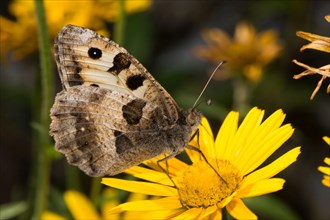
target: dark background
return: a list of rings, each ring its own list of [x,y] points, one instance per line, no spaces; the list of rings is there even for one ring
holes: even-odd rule
[[[200,33],[206,28],[218,27],[226,31],[232,36],[236,24],[243,20],[252,23],[258,31],[276,28],[279,33],[279,39],[284,46],[281,55],[264,69],[264,76],[261,82],[253,89],[250,104],[266,110],[266,117],[281,107],[287,115],[285,123],[291,123],[296,130],[293,136],[276,155],[280,155],[296,146],[302,146],[302,153],[295,164],[277,176],[286,178],[284,189],[275,195],[281,199],[303,219],[327,219],[330,215],[330,190],[321,184],[322,174],[316,170],[319,165],[323,165],[323,159],[329,155],[329,146],[322,140],[322,136],[330,136],[330,99],[326,92],[327,80],[312,102],[308,100],[320,77],[318,76],[308,76],[298,80],[292,79],[293,75],[302,72],[302,68],[290,61],[296,59],[311,66],[317,67],[329,64],[330,59],[329,54],[317,51],[307,50],[300,53],[299,48],[308,42],[296,36],[295,32],[300,30],[330,37],[330,24],[325,21],[324,16],[330,12],[330,2],[318,0],[244,0],[240,1],[194,0],[163,1],[157,0],[149,11],[129,16],[125,36],[125,46],[155,77],[163,85],[182,107],[191,107],[207,79],[209,73],[215,66],[193,55],[192,51],[195,46],[205,44]],[[35,94],[40,82],[38,71],[38,56],[37,54],[20,61],[8,61],[1,64],[0,96],[1,100],[0,117],[1,122],[0,145],[0,175],[1,179],[0,196],[1,204],[21,199],[27,195],[27,187],[32,169],[33,147],[33,132],[31,126],[35,112]],[[210,120],[216,133],[226,113],[232,110],[232,80],[218,81],[213,80],[203,97],[212,99],[212,106],[201,106],[201,110]],[[63,168],[66,164],[65,159],[53,162],[51,184],[64,191]],[[1,1],[1,15],[8,15],[7,4],[11,1]],[[53,69],[57,82],[56,92],[61,91],[56,69]]]

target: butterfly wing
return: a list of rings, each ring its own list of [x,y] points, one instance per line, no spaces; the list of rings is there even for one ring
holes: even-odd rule
[[[151,102],[147,102],[142,99],[138,99],[131,95],[96,87],[75,86],[62,91],[57,96],[51,111],[51,116],[52,120],[50,133],[54,137],[56,149],[66,155],[68,162],[77,166],[87,174],[91,176],[96,176],[113,175],[119,173],[132,166],[140,163],[145,160],[152,158],[162,153],[170,153],[170,148],[167,148],[166,138],[161,136],[159,126],[164,123],[161,110]]]
[[[111,90],[127,94],[152,102],[160,107],[164,111],[164,115],[168,118],[169,123],[173,123],[177,121],[179,108],[174,100],[168,93],[137,60],[124,49],[114,42],[88,29],[72,25],[68,25],[64,27],[55,40],[55,57],[57,62],[58,68],[64,90],[74,86],[97,86]]]
[[[51,119],[50,134],[54,137],[56,149],[65,154],[69,162],[77,166],[90,176],[114,175],[132,166],[163,153],[180,152],[188,142],[192,127],[186,124],[185,116],[171,97],[165,90],[136,59],[112,41],[99,35],[92,31],[84,28],[68,25],[62,29],[55,41],[55,55],[60,76],[64,90],[58,94],[51,110]]]

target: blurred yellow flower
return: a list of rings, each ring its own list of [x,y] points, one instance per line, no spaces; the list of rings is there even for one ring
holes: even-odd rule
[[[53,39],[64,25],[69,24],[73,24],[93,29],[99,33],[107,36],[106,22],[114,22],[117,20],[119,11],[119,0],[113,0],[76,1],[68,0],[55,1],[51,0],[44,0],[45,10],[50,36]],[[37,27],[35,14],[34,1],[30,0],[29,1],[15,0],[10,3],[9,9],[10,13],[15,17],[15,21],[12,21],[0,15],[1,59],[6,54],[11,51],[16,59],[20,59],[30,54],[36,50],[38,46],[37,31]],[[131,13],[147,10],[151,6],[152,0],[126,0],[125,4],[126,12]]]
[[[223,60],[228,61],[229,70],[226,75],[222,74],[221,78],[227,78],[235,74],[242,74],[249,80],[253,82],[258,82],[262,76],[262,70],[264,66],[277,57],[281,49],[277,36],[277,32],[273,30],[268,30],[264,32],[257,33],[254,27],[250,24],[242,22],[237,25],[233,39],[230,38],[226,32],[217,28],[209,29],[203,33],[203,37],[207,44],[207,47],[201,46],[195,48],[196,55],[202,58],[218,63]]]
[[[126,212],[121,214],[117,213],[111,213],[110,209],[118,205],[119,203],[119,194],[117,190],[107,188],[102,195],[103,199],[101,200],[103,201],[100,210],[100,214],[94,204],[83,194],[78,191],[74,190],[69,190],[64,193],[64,199],[67,206],[74,220],[110,220],[129,219],[133,219],[137,220],[142,219],[162,219],[160,218],[169,214],[168,210],[167,212],[162,211],[145,213],[137,212]],[[44,211],[41,216],[41,220],[65,220],[66,218],[56,213],[49,211]],[[146,199],[146,195],[142,194],[135,193],[131,193],[128,198],[127,201],[131,202]]]
[[[323,178],[322,182],[325,186],[330,187],[330,158],[328,157],[327,156],[324,160],[324,163],[328,166],[320,166],[319,165],[318,170],[324,174],[324,178]],[[323,139],[330,147],[330,137],[325,137],[327,136],[323,137]]]
[[[311,43],[308,44],[301,47],[300,51],[302,51],[306,49],[311,49],[318,50],[324,52],[330,53],[330,37],[326,37],[306,32],[298,31],[296,35],[311,42]],[[305,68],[306,70],[299,74],[293,76],[294,79],[298,79],[304,76],[318,74],[322,76],[312,94],[310,98],[311,100],[313,99],[320,88],[323,82],[326,78],[330,78],[330,64],[317,68],[312,67],[297,61],[298,60],[293,60],[294,63],[300,66]],[[330,15],[328,15],[324,17],[330,24]],[[329,82],[327,89],[327,93],[330,93],[330,84]]]
[[[109,214],[108,209],[115,206],[119,204],[117,197],[118,196],[118,192],[112,189],[105,191],[103,196],[107,199],[102,205],[101,208],[101,214],[98,213],[97,209],[93,203],[83,194],[78,191],[74,190],[69,190],[64,193],[64,200],[74,220],[87,219],[93,220],[102,219],[119,219],[119,214]],[[46,211],[42,213],[41,218],[43,220],[66,219],[66,218],[56,213],[50,211]]]
[[[44,211],[41,216],[41,220],[66,220],[66,218],[53,212],[49,211]]]
[[[169,159],[167,165],[161,164],[172,178],[173,183],[157,164],[157,158],[144,162],[149,168],[137,166],[130,168],[125,172],[145,181],[124,180],[113,178],[103,178],[102,183],[112,187],[136,193],[141,193],[154,196],[159,196],[162,198],[123,203],[111,209],[111,213],[119,213],[123,211],[139,211],[146,212],[160,210],[174,211],[165,219],[221,219],[223,209],[227,210],[230,215],[238,219],[256,219],[257,217],[244,203],[242,199],[271,193],[282,189],[285,180],[281,178],[272,178],[293,163],[300,153],[300,147],[294,148],[263,168],[259,168],[282,144],[288,140],[295,130],[288,124],[281,126],[286,115],[279,109],[266,120],[262,121],[265,112],[254,107],[245,118],[238,128],[239,113],[235,112],[230,112],[223,123],[215,140],[207,120],[203,118],[199,130],[199,138],[195,137],[189,144],[193,146],[199,147],[209,162],[208,164],[197,151],[185,150],[193,164],[189,165],[176,158]]]

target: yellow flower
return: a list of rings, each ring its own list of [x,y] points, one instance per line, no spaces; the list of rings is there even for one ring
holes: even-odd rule
[[[262,75],[262,68],[271,61],[278,56],[281,49],[280,45],[277,41],[277,33],[273,30],[268,30],[264,32],[258,33],[252,25],[247,23],[242,22],[237,25],[233,39],[232,39],[222,30],[215,28],[206,30],[203,35],[203,37],[207,43],[207,47],[198,46],[195,51],[199,57],[204,58],[213,62],[218,63],[223,60],[228,61],[229,72],[225,77],[229,77],[230,75],[243,73],[244,76],[249,80],[253,82],[258,82]]]
[[[102,196],[104,201],[101,206],[100,214],[97,209],[93,203],[83,194],[77,191],[73,190],[69,190],[64,193],[64,199],[67,206],[74,220],[86,220],[84,219],[93,220],[107,220],[130,219],[158,219],[162,216],[167,215],[171,212],[167,211],[150,212],[146,214],[139,212],[127,212],[122,215],[118,213],[111,213],[109,210],[119,204],[119,195],[117,190],[111,189],[106,189]],[[56,213],[49,211],[44,211],[41,216],[41,220],[65,220],[66,218]],[[133,201],[145,199],[147,197],[143,194],[131,193],[128,198],[128,201],[132,202]]]
[[[119,11],[119,1],[115,0],[76,1],[68,0],[54,1],[52,0],[44,0],[46,16],[50,35],[51,38],[54,38],[63,26],[67,24],[74,24],[76,25],[90,28],[104,35],[108,35],[105,21],[106,22],[114,22],[117,20]],[[11,50],[15,58],[18,59],[22,58],[30,54],[36,50],[38,46],[37,31],[37,27],[35,14],[34,1],[25,1],[15,0],[10,4],[9,11],[16,19],[16,21],[12,21],[0,16],[1,56],[2,57]],[[150,8],[151,4],[151,0],[127,1],[125,3],[126,12],[129,13],[139,12]]]
[[[116,199],[118,194],[115,190],[109,190],[105,191],[104,196],[108,199],[101,205],[101,214],[99,214],[94,204],[83,194],[77,191],[73,190],[69,190],[64,193],[64,200],[73,218],[77,220],[82,219],[87,219],[94,220],[101,219],[119,219],[119,214],[110,214],[107,210],[110,208],[115,206],[119,204],[118,200]],[[42,213],[41,218],[43,220],[53,220],[57,219],[60,220],[66,218],[56,213],[50,211],[46,211]]]
[[[312,42],[308,44],[301,47],[300,51],[302,51],[306,49],[312,49],[330,53],[330,37],[326,37],[306,32],[298,31],[296,35],[307,40]],[[321,67],[317,68],[312,67],[297,61],[298,60],[293,60],[293,62],[300,66],[305,68],[306,70],[299,74],[293,76],[294,79],[298,79],[304,76],[309,75],[319,74],[322,76],[312,94],[310,98],[312,100],[320,88],[323,82],[326,78],[330,78],[330,64],[325,65]],[[324,17],[330,24],[330,15],[328,15]],[[330,83],[327,88],[327,93],[330,93]]]
[[[324,162],[325,162],[327,166],[320,166],[319,165],[318,170],[324,174],[324,178],[323,178],[322,182],[325,186],[330,187],[330,158],[328,157],[327,156],[324,160]],[[327,136],[323,137],[323,139],[330,147],[330,137],[325,137]]]
[[[186,150],[193,164],[189,165],[176,158],[171,159],[167,161],[167,166],[163,163],[163,169],[167,170],[174,183],[168,177],[157,165],[158,158],[143,163],[150,168],[137,166],[130,168],[125,172],[146,181],[137,181],[112,178],[103,178],[102,183],[112,187],[136,193],[141,193],[154,196],[160,196],[161,198],[124,203],[111,209],[112,214],[124,211],[143,211],[170,210],[174,213],[165,217],[169,219],[221,219],[224,208],[236,219],[257,219],[256,215],[246,207],[242,199],[271,193],[282,189],[285,180],[280,178],[272,178],[294,162],[300,153],[300,147],[294,148],[263,168],[259,168],[293,133],[294,129],[288,124],[281,126],[285,117],[283,110],[278,110],[262,123],[264,112],[254,107],[245,118],[238,128],[239,113],[235,112],[230,112],[223,123],[215,140],[207,120],[203,118],[199,130],[199,144],[196,137],[190,144],[200,148],[212,167],[204,160],[200,153],[192,150]]]
[[[66,218],[53,212],[49,211],[44,211],[41,216],[41,219],[44,220],[66,220]]]

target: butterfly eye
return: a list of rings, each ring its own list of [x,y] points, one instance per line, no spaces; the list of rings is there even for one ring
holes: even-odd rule
[[[196,124],[196,116],[192,111],[191,113],[187,115],[186,122],[190,125],[192,126]]]
[[[92,47],[88,50],[88,54],[90,58],[94,59],[98,59],[102,57],[102,52],[101,50],[97,48]]]

